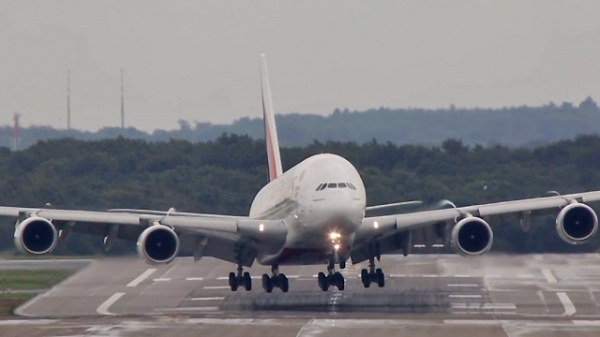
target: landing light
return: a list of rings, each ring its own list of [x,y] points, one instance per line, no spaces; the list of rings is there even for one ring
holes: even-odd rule
[[[379,225],[377,221],[374,221],[373,225],[375,229],[378,229],[379,227]]]
[[[339,233],[333,232],[332,231],[329,235],[332,241],[333,240],[341,238],[341,234]]]
[[[264,224],[260,224],[259,227],[259,231],[262,232],[264,231]]]
[[[334,247],[335,250],[339,250],[340,246],[339,244],[335,244]]]

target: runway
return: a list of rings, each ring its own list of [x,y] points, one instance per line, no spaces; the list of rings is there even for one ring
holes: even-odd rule
[[[235,265],[206,258],[195,264],[192,258],[180,258],[166,266],[150,266],[137,259],[97,260],[51,290],[20,307],[17,311],[25,320],[0,321],[0,336],[11,336],[24,331],[30,336],[138,336],[142,330],[145,336],[178,336],[201,332],[205,335],[238,336],[242,334],[284,336],[354,336],[377,335],[444,336],[454,333],[464,336],[570,336],[597,336],[600,328],[600,254],[572,255],[487,256],[476,258],[464,258],[452,255],[402,256],[385,256],[380,264],[387,276],[385,288],[364,288],[358,276],[363,266],[348,266],[343,272],[346,279],[346,290],[322,292],[317,285],[316,275],[325,266],[280,267],[290,278],[290,293],[283,293],[277,289],[271,294],[264,293],[259,280],[262,273],[270,271],[268,267],[255,266],[249,270],[254,278],[252,291],[230,292],[226,275],[235,269]]]

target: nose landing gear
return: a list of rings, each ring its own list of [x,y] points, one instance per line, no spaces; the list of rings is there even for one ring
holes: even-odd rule
[[[333,260],[330,260],[327,269],[329,274],[325,275],[322,271],[318,275],[318,284],[320,289],[324,291],[328,290],[330,286],[334,286],[338,288],[338,290],[343,291],[345,287],[345,281],[343,275],[339,272],[335,272],[335,265]]]
[[[279,273],[278,266],[274,265],[271,270],[272,272],[272,276],[265,274],[262,275],[262,282],[263,288],[267,293],[271,293],[274,288],[279,288],[285,293],[287,293],[289,289],[289,283],[288,279],[285,274]]]
[[[234,272],[229,273],[229,286],[232,291],[236,291],[240,287],[244,287],[246,291],[250,291],[252,288],[252,281],[249,272],[243,272],[243,267],[242,269],[241,264],[238,268],[237,276]]]

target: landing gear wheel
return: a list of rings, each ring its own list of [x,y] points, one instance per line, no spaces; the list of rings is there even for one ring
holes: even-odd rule
[[[231,272],[230,274],[229,272],[229,285],[232,291],[236,291],[238,287],[238,281],[235,273]]]
[[[365,288],[369,288],[371,283],[371,278],[367,270],[366,269],[362,269],[361,274],[361,280]]]
[[[340,268],[341,269],[345,269],[346,267],[346,260],[341,260],[339,264]]]
[[[385,286],[385,277],[382,271],[382,269],[378,268],[375,273],[375,278],[377,283],[380,288]]]
[[[333,278],[332,283],[339,289],[337,290],[343,291],[345,287],[345,282],[344,278],[342,274],[338,272],[337,272],[333,274]]]
[[[281,274],[278,276],[279,280],[279,286],[282,291],[282,292],[287,293],[289,289],[289,284],[288,279],[285,274]]]
[[[267,274],[263,274],[262,277],[262,284],[263,288],[267,293],[271,293],[273,289],[273,284],[269,275]]]
[[[318,277],[318,284],[321,290],[326,291],[328,290],[329,284],[327,277],[323,272],[319,272]]]
[[[247,272],[243,273],[242,282],[244,286],[246,291],[250,291],[252,287],[252,281],[249,273]]]

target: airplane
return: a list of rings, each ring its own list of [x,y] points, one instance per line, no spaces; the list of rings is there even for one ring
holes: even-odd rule
[[[72,232],[89,234],[104,237],[104,248],[108,251],[118,238],[136,242],[138,254],[150,264],[167,264],[173,261],[181,250],[191,251],[196,262],[207,256],[237,264],[237,270],[229,274],[229,286],[232,291],[242,288],[248,291],[252,289],[252,277],[243,269],[252,266],[254,262],[271,267],[271,274],[262,274],[262,287],[268,294],[277,288],[284,292],[289,290],[288,278],[279,267],[290,265],[326,265],[326,270],[318,274],[317,284],[324,292],[333,287],[344,291],[345,279],[337,269],[345,269],[348,262],[356,264],[368,261],[368,267],[361,270],[360,280],[366,289],[375,284],[379,287],[385,287],[385,274],[376,264],[384,254],[398,253],[409,254],[415,232],[429,230],[452,245],[456,252],[464,256],[479,256],[489,251],[493,242],[493,233],[490,223],[501,223],[512,217],[520,220],[524,231],[529,228],[532,215],[556,214],[556,231],[561,239],[571,244],[579,244],[590,240],[598,231],[598,216],[587,203],[600,201],[600,191],[550,196],[459,207],[448,201],[444,208],[370,216],[369,212],[418,203],[414,202],[397,203],[367,207],[367,198],[364,184],[358,171],[349,161],[338,155],[325,153],[312,156],[284,172],[282,166],[267,66],[266,55],[260,54],[262,105],[265,128],[269,181],[255,196],[247,216],[237,216],[180,212],[173,209],[166,211],[127,209],[113,209],[105,211],[89,211],[40,208],[0,207],[0,216],[17,218],[14,235],[15,246],[22,252],[33,255],[47,255]]]

